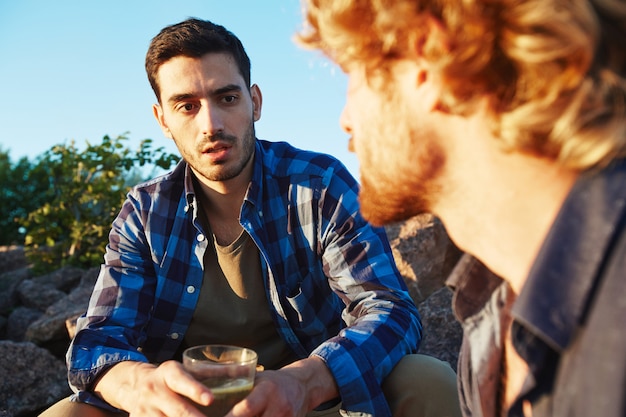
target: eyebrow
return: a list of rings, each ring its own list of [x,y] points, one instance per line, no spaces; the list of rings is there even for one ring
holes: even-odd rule
[[[240,92],[243,90],[241,86],[237,84],[229,84],[219,88],[210,92],[211,96],[219,95],[231,92]],[[196,95],[191,93],[183,93],[179,94],[175,94],[167,100],[168,103],[173,104],[180,101],[184,101],[196,97]]]

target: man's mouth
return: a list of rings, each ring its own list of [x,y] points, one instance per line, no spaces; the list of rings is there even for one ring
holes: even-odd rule
[[[215,143],[205,147],[202,151],[202,153],[216,153],[224,151],[229,149],[233,146],[232,145],[224,143]]]
[[[224,145],[218,145],[220,146],[215,146],[207,149],[203,152],[208,153],[213,153],[220,152],[220,151],[228,149],[230,146]]]
[[[202,155],[206,158],[213,163],[223,163],[228,160],[232,149],[232,145],[225,143],[213,143],[205,147],[202,151]]]

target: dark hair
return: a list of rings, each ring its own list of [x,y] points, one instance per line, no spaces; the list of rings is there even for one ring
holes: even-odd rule
[[[250,60],[240,40],[231,32],[222,26],[206,20],[191,18],[179,23],[165,27],[152,39],[146,55],[145,67],[150,84],[158,100],[160,101],[160,91],[156,77],[159,67],[168,60],[177,56],[184,56],[198,58],[208,53],[228,53],[233,57],[242,76],[248,87],[250,86],[250,71],[251,65]]]

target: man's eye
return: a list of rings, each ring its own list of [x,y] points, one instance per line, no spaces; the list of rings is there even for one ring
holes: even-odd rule
[[[228,95],[230,96],[225,96],[223,97],[223,101],[228,104],[234,104],[237,100],[238,97],[234,95]]]
[[[193,103],[188,103],[190,102],[186,103],[181,103],[177,105],[176,104],[175,110],[179,112],[188,113],[194,111],[194,110],[196,107],[197,106]]]

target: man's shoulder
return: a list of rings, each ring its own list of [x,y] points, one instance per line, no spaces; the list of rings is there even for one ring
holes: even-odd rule
[[[169,187],[173,184],[184,184],[185,163],[181,161],[171,170],[154,177],[138,183],[132,187],[133,189],[142,190],[149,192],[156,188]]]
[[[185,175],[185,165],[182,161],[174,169],[153,178],[137,184],[130,189],[129,196],[133,199],[140,200],[142,205],[148,205],[153,206],[158,200],[161,204],[167,201],[175,203],[180,199],[184,191]]]
[[[273,142],[259,139],[258,142],[261,152],[264,166],[273,174],[283,176],[298,174],[326,176],[329,172],[348,171],[339,160],[331,155],[324,153],[298,148],[287,142],[281,141]]]

